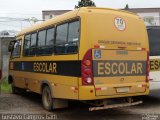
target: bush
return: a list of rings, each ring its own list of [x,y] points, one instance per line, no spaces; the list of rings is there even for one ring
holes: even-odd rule
[[[12,85],[8,84],[7,77],[4,77],[0,83],[0,88],[2,93],[11,93],[12,92],[11,87],[11,86]]]

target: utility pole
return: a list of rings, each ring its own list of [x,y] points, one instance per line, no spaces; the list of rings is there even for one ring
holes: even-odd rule
[[[2,62],[3,60],[2,55],[3,57],[2,52],[2,40],[0,36],[0,93],[1,95],[1,90],[2,78]]]

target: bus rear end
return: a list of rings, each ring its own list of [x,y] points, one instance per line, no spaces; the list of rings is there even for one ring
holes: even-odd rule
[[[81,18],[81,31],[86,31],[81,33],[80,50],[79,57],[81,60],[81,79],[79,79],[79,100],[93,100],[102,99],[104,100],[108,98],[125,98],[129,97],[134,96],[148,95],[149,91],[148,77],[149,73],[149,64],[148,43],[148,39],[146,29],[143,21],[137,16],[133,14],[122,11],[108,9],[88,8],[85,17],[85,23]]]
[[[147,79],[148,75],[146,71],[147,67],[147,52],[145,51],[138,51],[118,50],[100,50],[96,49],[94,50],[93,51],[93,68],[94,84],[96,92],[96,96],[113,96],[113,95],[117,96],[127,94],[131,94],[144,93],[146,92],[147,84]],[[95,55],[98,53],[100,55]]]

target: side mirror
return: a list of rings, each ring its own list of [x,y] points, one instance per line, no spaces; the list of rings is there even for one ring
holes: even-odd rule
[[[8,48],[8,52],[12,52],[14,48],[14,43],[15,45],[16,40],[12,40],[14,41],[10,41]]]

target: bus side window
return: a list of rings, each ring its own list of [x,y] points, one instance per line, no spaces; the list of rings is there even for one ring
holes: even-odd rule
[[[29,56],[29,49],[31,45],[31,35],[29,34],[30,35],[25,35],[24,42],[24,53],[23,51],[24,56]]]
[[[36,45],[37,37],[37,33],[33,33],[31,36],[31,45],[29,49],[29,54],[30,56],[34,56],[36,54],[37,44]]]
[[[37,54],[40,55],[51,55],[53,53],[54,43],[54,32],[55,28],[51,28],[49,29],[40,31],[38,34],[38,47]]]
[[[160,46],[159,48],[160,44],[160,31],[159,33],[160,29],[154,28],[154,27],[150,29],[148,29],[149,44],[150,50],[150,56],[159,56],[160,54]]]
[[[45,47],[46,41],[45,43],[46,35],[46,30],[41,30],[43,31],[39,31],[38,36],[38,45],[37,54],[40,55],[44,55],[45,53]]]
[[[14,48],[11,56],[12,56],[12,58],[16,57],[20,57],[21,51],[21,40],[19,40],[14,44]]]
[[[66,49],[65,49],[68,44],[67,43],[67,35],[68,27],[68,23],[67,23],[57,26],[56,33],[56,37],[55,48],[55,52],[54,50],[55,54],[66,54]]]
[[[79,21],[77,21],[69,23],[68,36],[68,44],[67,53],[77,53],[78,51],[79,37]]]
[[[45,49],[45,52],[48,54],[52,54],[54,49],[53,50],[54,46],[54,39],[55,33],[54,35],[55,31],[55,28],[52,28],[47,30],[46,43],[46,48],[48,49]]]
[[[55,54],[70,54],[77,53],[78,49],[79,39],[79,21],[73,21],[75,22],[71,22],[63,24],[58,26],[56,30],[56,37],[55,50]]]

